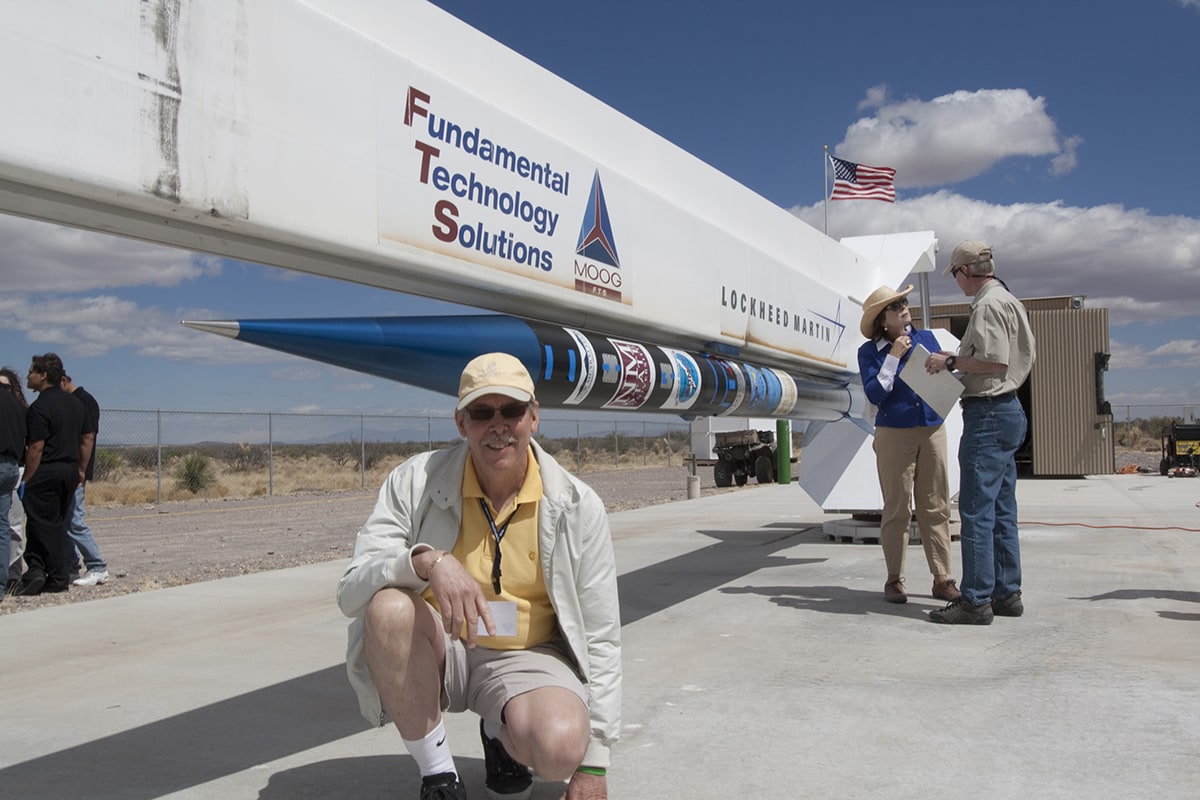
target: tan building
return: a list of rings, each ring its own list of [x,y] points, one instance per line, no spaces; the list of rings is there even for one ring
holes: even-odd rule
[[[1037,341],[1037,358],[1030,376],[1018,393],[1029,420],[1029,435],[1016,457],[1021,474],[1039,476],[1075,476],[1112,473],[1115,469],[1115,448],[1111,409],[1104,395],[1104,373],[1108,368],[1109,350],[1108,310],[1104,308],[1086,309],[1083,296],[1022,299]],[[946,329],[961,339],[970,310],[970,301],[932,306],[930,327]],[[914,320],[920,324],[921,309],[915,305],[912,309]]]

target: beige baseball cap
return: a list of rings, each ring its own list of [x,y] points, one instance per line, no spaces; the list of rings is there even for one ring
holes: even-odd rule
[[[991,247],[983,242],[975,240],[966,240],[957,246],[953,252],[949,266],[944,270],[943,275],[950,275],[955,268],[961,266],[971,267],[977,265],[987,263],[991,266],[987,270],[982,269],[968,270],[968,273],[975,272],[981,274],[990,274],[994,272],[995,266],[993,251]]]
[[[534,384],[527,370],[520,360],[507,353],[494,352],[481,355],[470,361],[462,371],[456,409],[460,411],[480,397],[490,394],[499,394],[523,402],[534,400]]]

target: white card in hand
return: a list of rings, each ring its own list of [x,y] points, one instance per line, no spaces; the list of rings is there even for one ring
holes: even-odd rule
[[[489,601],[488,604],[496,631],[496,636],[507,637],[517,636],[517,604],[512,601]],[[482,636],[488,635],[485,623],[481,616],[477,625],[477,635]]]

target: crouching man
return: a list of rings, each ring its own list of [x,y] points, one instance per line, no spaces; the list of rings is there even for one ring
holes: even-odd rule
[[[338,585],[338,604],[350,622],[347,668],[364,716],[377,726],[390,716],[422,775],[421,800],[461,800],[467,796],[446,739],[443,711],[478,713],[490,798],[520,800],[532,795],[532,771],[544,780],[567,781],[566,800],[606,799],[610,747],[619,737],[621,690],[620,627],[615,563],[606,512],[596,492],[569,473],[533,441],[540,413],[531,377],[519,360],[505,353],[489,353],[470,361],[461,375],[455,421],[464,441],[453,447],[412,457],[393,470],[383,485],[374,510],[357,535],[354,556]]]

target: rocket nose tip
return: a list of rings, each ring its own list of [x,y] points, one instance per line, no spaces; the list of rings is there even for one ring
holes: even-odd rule
[[[240,332],[240,324],[236,321],[221,321],[217,320],[209,321],[197,321],[181,320],[180,324],[186,327],[193,329],[225,336],[229,338],[237,338]]]

